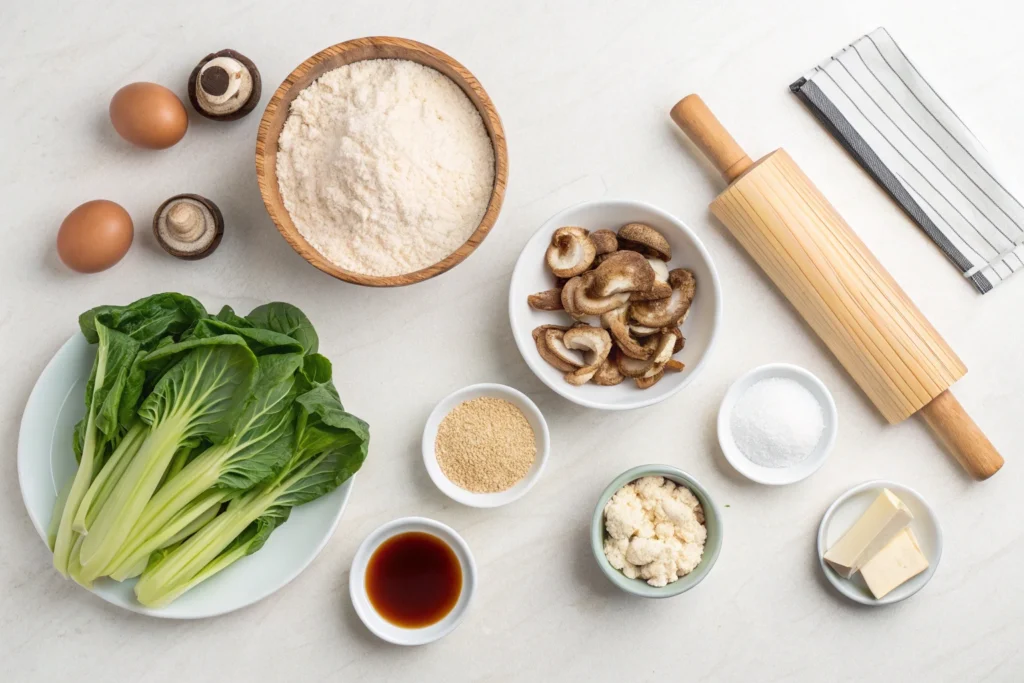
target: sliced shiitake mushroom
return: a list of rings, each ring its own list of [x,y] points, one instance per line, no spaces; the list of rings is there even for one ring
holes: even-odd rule
[[[601,255],[611,253],[618,250],[618,239],[613,231],[604,229],[606,230],[598,230],[591,233],[589,237],[595,246],[597,255]]]
[[[595,275],[594,271],[589,271],[580,276],[579,281],[573,292],[573,309],[582,315],[599,315],[605,312],[624,305],[628,302],[630,295],[624,291],[605,296],[591,296],[589,292],[593,286]],[[563,290],[563,295],[572,283],[570,282]]]
[[[602,326],[608,329],[615,343],[622,353],[632,358],[643,360],[649,359],[654,354],[656,343],[656,337],[646,343],[641,343],[630,334],[630,330],[627,324],[627,307],[623,306],[604,313],[601,317]]]
[[[666,371],[681,372],[685,369],[685,364],[675,359],[671,359],[665,364],[664,368]]]
[[[672,289],[668,283],[655,280],[649,290],[643,292],[639,291],[631,293],[631,301],[652,301],[664,299],[670,297],[672,293]],[[624,253],[634,253],[632,252],[621,252]]]
[[[670,271],[665,261],[660,259],[650,258],[647,260],[655,273],[655,280],[668,284],[669,280],[669,275]]]
[[[582,357],[578,352],[568,351],[561,342],[562,335],[567,328],[553,325],[543,325],[534,329],[532,333],[539,354],[544,360],[557,369],[563,372],[569,372],[582,365]],[[549,335],[557,340],[557,346],[549,341]],[[557,347],[560,352],[555,352]]]
[[[674,326],[681,323],[689,309],[695,294],[695,280],[692,272],[684,269],[676,269],[670,272],[670,283],[673,291],[669,297],[661,300],[635,302],[630,305],[630,318],[637,323],[644,326],[661,328]]]
[[[586,365],[583,354],[567,347],[564,342],[564,335],[568,332],[549,328],[542,336],[545,347],[550,352],[551,358],[544,358],[552,365],[567,372]]]
[[[636,386],[642,390],[650,388],[660,381],[664,375],[664,370],[659,370],[658,372],[650,376],[638,378],[635,379]]]
[[[561,291],[560,297],[563,309],[571,316],[576,319],[582,318],[585,314],[576,307],[576,292],[581,284],[581,276],[576,276],[566,282]]]
[[[646,259],[635,252],[624,251],[615,253],[604,260],[593,272],[591,283],[587,289],[587,293],[594,297],[605,297],[624,292],[645,292],[651,289],[655,281],[655,272]]]
[[[639,223],[631,223],[620,228],[618,235],[621,249],[629,249],[639,245],[647,249],[635,249],[643,253],[653,255],[666,262],[671,260],[671,248],[667,240],[655,229],[645,224]]]
[[[655,280],[651,288],[644,292],[636,292],[631,296],[631,300],[638,301],[645,301],[661,299],[671,296],[671,287],[669,284],[669,270],[666,263],[663,260],[655,258],[648,258],[647,261],[650,264],[655,275]]]
[[[534,294],[528,295],[528,305],[535,310],[550,311],[564,310],[561,298],[562,288],[556,288]]]
[[[680,352],[685,347],[685,339],[679,327],[667,329],[667,333],[674,335],[676,338],[672,353],[675,354]]]
[[[590,239],[586,230],[578,226],[561,227],[553,233],[551,243],[546,252],[546,262],[556,277],[573,277],[586,271],[591,265],[596,255],[596,247]]]
[[[635,324],[629,324],[630,333],[637,337],[646,337],[657,334],[661,332],[661,328],[651,327]]]
[[[619,354],[616,359],[616,362],[619,372],[625,376],[634,378],[643,377],[654,365],[653,360],[642,360],[629,357],[624,354]]]
[[[565,332],[561,340],[567,348],[583,351],[584,367],[575,370],[566,374],[565,378],[570,384],[579,385],[585,384],[591,380],[611,353],[612,347],[611,338],[607,331],[601,328],[587,325],[578,325]]]
[[[619,384],[624,380],[624,376],[619,371],[616,363],[612,358],[608,358],[602,364],[593,376],[592,380],[594,384],[602,386],[613,386]]]
[[[662,366],[670,360],[673,354],[673,349],[676,342],[676,337],[670,332],[661,335],[658,341],[657,346],[652,356],[652,360],[657,366]]]

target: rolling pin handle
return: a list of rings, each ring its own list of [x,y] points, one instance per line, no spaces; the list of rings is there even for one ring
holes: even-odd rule
[[[967,413],[948,388],[919,411],[929,426],[968,473],[976,479],[982,480],[990,477],[1002,467],[1004,460],[990,441]]]
[[[752,165],[752,161],[697,94],[691,94],[679,101],[672,109],[670,113],[673,120],[715,166],[730,184]]]

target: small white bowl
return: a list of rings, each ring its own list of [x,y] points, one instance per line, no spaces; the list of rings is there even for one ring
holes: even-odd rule
[[[813,374],[798,366],[787,364],[769,364],[754,369],[736,380],[727,392],[721,404],[718,416],[718,436],[721,448],[727,460],[739,473],[756,482],[768,485],[782,485],[794,483],[808,477],[823,465],[835,443],[838,429],[838,413],[833,397],[825,385]],[[792,466],[776,468],[762,466],[751,461],[741,452],[734,439],[731,426],[732,411],[736,403],[745,391],[758,382],[769,378],[787,378],[798,382],[812,393],[821,406],[824,422],[824,430],[815,449],[802,461]]]
[[[819,526],[817,537],[817,551],[819,564],[827,579],[842,595],[860,604],[871,606],[878,606],[896,603],[914,595],[928,583],[936,571],[942,554],[943,538],[937,516],[921,495],[912,489],[890,481],[875,480],[858,485],[840,496],[826,511]],[[882,488],[888,488],[907,505],[914,517],[909,526],[917,539],[922,552],[928,560],[929,566],[925,571],[912,578],[880,599],[874,598],[859,573],[848,579],[841,577],[824,559],[824,554],[860,517],[877,497]]]
[[[484,383],[465,387],[451,394],[440,401],[427,419],[422,438],[422,452],[425,466],[430,477],[439,490],[453,500],[468,506],[482,508],[494,508],[513,502],[527,493],[540,477],[548,458],[550,446],[549,430],[543,415],[533,401],[520,391],[501,384]],[[536,455],[533,465],[524,478],[507,490],[494,493],[475,493],[457,486],[445,476],[437,461],[435,446],[438,428],[445,416],[459,404],[480,397],[492,397],[506,400],[519,408],[533,429],[536,442]]]
[[[366,627],[380,638],[393,644],[409,646],[428,644],[450,634],[464,618],[476,588],[477,574],[476,566],[469,547],[460,535],[448,526],[433,520],[421,517],[407,517],[394,520],[383,525],[371,533],[357,549],[351,568],[349,584],[351,599],[356,612]],[[368,563],[375,550],[389,538],[405,532],[424,532],[435,536],[446,542],[454,552],[460,564],[462,573],[462,588],[457,603],[446,616],[436,623],[422,628],[406,628],[394,625],[383,618],[372,605],[366,590],[366,571]]]
[[[626,200],[598,200],[578,204],[561,211],[544,223],[525,245],[515,267],[510,284],[509,313],[513,335],[520,352],[529,367],[548,387],[568,400],[586,407],[607,410],[627,410],[653,405],[673,396],[691,382],[705,365],[716,335],[722,314],[721,284],[709,253],[695,233],[675,216],[646,203]],[[631,222],[645,223],[659,231],[671,245],[673,255],[669,268],[687,267],[695,274],[697,289],[694,301],[682,329],[686,341],[685,348],[674,357],[686,364],[683,372],[669,372],[654,386],[645,390],[638,389],[633,381],[625,381],[615,386],[600,386],[590,383],[577,387],[567,383],[562,373],[541,358],[532,335],[532,329],[544,324],[567,325],[572,319],[562,311],[536,311],[527,306],[528,295],[555,287],[555,278],[545,264],[545,253],[554,231],[563,226],[576,225],[590,230],[609,229],[614,231]]]

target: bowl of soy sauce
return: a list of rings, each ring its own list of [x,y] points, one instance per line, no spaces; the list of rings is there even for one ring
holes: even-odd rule
[[[383,640],[400,645],[420,645],[435,641],[453,631],[464,617],[475,589],[476,567],[468,545],[457,532],[440,522],[420,517],[406,517],[389,522],[372,532],[359,547],[353,561],[349,584],[351,597],[355,610],[368,629]]]

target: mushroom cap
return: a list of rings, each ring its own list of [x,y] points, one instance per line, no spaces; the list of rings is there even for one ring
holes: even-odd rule
[[[569,226],[557,229],[552,236],[551,243],[546,252],[545,257],[548,266],[557,277],[572,277],[580,274],[589,269],[597,254],[595,245],[590,239],[586,230],[577,226]]]
[[[593,297],[605,297],[622,292],[645,292],[651,289],[655,282],[655,271],[645,258],[636,252],[623,251],[616,252],[604,260],[593,272],[592,280],[587,289],[587,293]]]
[[[226,49],[208,55],[198,62],[189,77],[187,90],[190,102],[197,113],[212,120],[225,121],[235,120],[243,117],[255,109],[261,97],[262,91],[262,83],[260,74],[254,63],[248,58],[234,50]],[[238,108],[227,113],[219,114],[206,110],[202,105],[198,91],[200,85],[199,80],[204,67],[208,62],[221,57],[226,57],[235,61],[242,65],[249,74],[250,89],[246,99]]]
[[[585,272],[579,279],[579,284],[574,288],[572,301],[574,310],[583,315],[599,315],[605,312],[624,305],[629,301],[630,294],[625,292],[618,292],[608,296],[594,297],[588,293],[594,282],[595,271]],[[569,288],[568,284],[563,292]]]
[[[676,269],[670,272],[671,295],[667,298],[654,301],[643,301],[631,303],[630,308],[630,316],[632,320],[644,326],[662,328],[674,326],[681,323],[689,309],[695,295],[695,279],[692,272],[684,269]]]
[[[659,258],[665,261],[671,261],[671,247],[663,235],[653,228],[645,224],[639,223],[630,223],[619,229],[618,237],[621,242],[625,240],[626,244],[620,244],[620,248],[627,249],[634,245],[643,245]]]
[[[180,194],[169,198],[158,207],[153,220],[153,230],[155,238],[162,248],[175,257],[187,260],[197,260],[210,255],[218,246],[223,236],[224,222],[223,216],[217,205],[203,196],[192,194]]]
[[[550,311],[554,311],[563,310],[563,304],[561,298],[562,288],[560,287],[529,295],[528,298],[528,305],[535,310]]]
[[[618,251],[618,238],[614,232],[606,229],[595,231],[589,235],[597,250],[598,255],[606,254]]]

